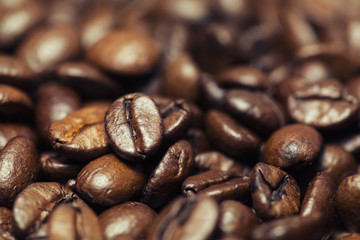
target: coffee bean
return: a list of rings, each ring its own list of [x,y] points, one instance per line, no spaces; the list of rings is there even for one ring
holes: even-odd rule
[[[219,226],[223,235],[231,235],[237,238],[247,238],[254,227],[260,223],[259,219],[257,217],[250,208],[243,204],[239,202],[231,200],[227,200],[222,202],[219,207],[220,211]]]
[[[0,204],[10,206],[13,201],[18,194],[32,182],[36,180],[40,169],[40,165],[37,153],[36,147],[32,141],[24,137],[15,137],[7,143],[7,144],[0,153]]]
[[[18,58],[11,56],[4,55],[0,55],[0,83],[5,84],[24,89],[28,89],[32,88],[38,84],[37,76],[34,73],[23,61]]]
[[[151,174],[147,183],[145,187],[142,192],[142,196],[141,201],[153,208],[159,208],[175,196],[181,191],[181,185],[185,178],[187,178],[192,172],[195,166],[193,151],[191,146],[188,142],[184,140],[180,140],[170,147],[160,161]]]
[[[49,132],[49,128],[52,123],[56,121],[64,118],[70,113],[76,110],[80,107],[81,102],[79,97],[76,92],[71,89],[59,84],[54,82],[50,82],[41,86],[38,90],[38,97],[35,109],[36,115],[36,121],[39,134],[44,142],[49,144],[49,140],[48,136]]]
[[[337,139],[338,144],[342,147],[348,152],[355,156],[359,156],[360,152],[360,133],[359,135],[358,131],[352,131],[351,133],[347,134],[343,138]]]
[[[94,160],[88,164],[81,170],[76,179],[76,191],[85,199],[97,205],[109,206],[117,204],[131,199],[140,193],[146,182],[146,178],[142,165],[127,163],[124,160],[120,159],[113,154],[108,154]]]
[[[15,231],[16,235],[21,236],[25,236],[31,233],[40,228],[47,216],[49,216],[52,211],[55,207],[61,203],[73,201],[77,198],[72,191],[66,188],[62,185],[58,183],[52,182],[40,182],[38,183],[34,183],[30,185],[26,188],[17,196],[13,206],[13,215]]]
[[[200,73],[195,63],[188,54],[182,54],[176,58],[166,67],[162,81],[165,95],[167,95],[176,98],[181,98],[190,101],[196,101],[199,95],[200,85]]]
[[[104,234],[105,239],[118,239],[125,235],[129,235],[134,239],[145,239],[152,226],[155,219],[157,215],[154,210],[143,204],[138,202],[127,202],[110,208],[102,213],[99,217],[100,222],[102,230]],[[129,226],[125,228],[123,226]]]
[[[230,158],[219,152],[213,151],[208,151],[210,152],[205,152],[197,154],[195,158],[195,163],[198,169],[203,170],[201,171],[213,170],[217,170],[225,172],[230,172],[235,174],[236,175],[240,175],[249,176],[251,171],[251,169],[247,166]]]
[[[267,94],[259,92],[252,92],[244,90],[231,90],[226,93],[224,100],[225,109],[230,113],[238,120],[245,125],[253,129],[257,132],[261,134],[269,134],[275,130],[285,125],[285,115],[280,106],[270,97]]]
[[[355,173],[356,171],[356,161],[354,157],[350,153],[346,151],[341,147],[336,145],[329,144],[325,145],[322,153],[318,161],[318,170],[326,173],[330,175],[334,180],[337,185],[346,177]]]
[[[84,161],[90,160],[102,155],[108,151],[108,142],[106,137],[104,123],[105,113],[109,107],[109,103],[94,103],[79,109],[67,115],[66,117],[51,124],[49,130],[49,138],[51,143],[55,150],[67,155],[75,160]]]
[[[262,155],[265,162],[285,169],[288,168],[300,168],[310,164],[316,160],[322,148],[322,137],[314,128],[300,124],[295,124],[291,125],[288,125],[279,129],[270,136],[264,146]]]
[[[200,79],[201,85],[201,92],[202,100],[203,104],[207,107],[219,109],[222,109],[224,106],[224,100],[226,92],[224,89],[220,88],[220,87],[212,76],[207,74],[202,74]]]
[[[356,119],[359,108],[359,104],[357,99],[348,89],[343,87],[340,83],[334,80],[329,80],[305,87],[289,96],[288,101],[288,111],[291,118],[300,123],[307,124],[322,130],[338,130],[346,127]]]
[[[240,125],[232,118],[228,115],[219,111],[215,110],[210,110],[205,117],[205,124],[207,135],[213,144],[225,153],[231,156],[244,158],[256,155],[258,152],[261,142],[258,136],[253,133],[244,127]]]
[[[120,156],[129,161],[136,161],[148,159],[151,156],[159,149],[162,140],[163,132],[163,123],[158,109],[153,100],[146,95],[139,93],[134,93],[123,96],[112,103],[106,115],[105,124],[106,132],[112,149]]]
[[[153,40],[145,36],[129,31],[112,31],[91,47],[88,52],[88,59],[103,69],[115,73],[125,75],[138,75],[149,74],[159,62],[160,58],[160,52]]]
[[[13,215],[11,210],[5,207],[0,207],[0,238],[2,238],[6,240],[9,239],[14,239],[13,233],[14,235],[13,225],[13,221],[12,217]]]
[[[29,118],[32,112],[33,106],[32,101],[26,93],[16,88],[12,87],[8,85],[0,84],[0,116],[6,119],[19,120],[24,120],[24,118]]]
[[[201,198],[197,199],[180,197],[175,200],[162,210],[158,217],[156,219],[153,226],[150,231],[148,238],[150,240],[161,239],[171,239],[175,238],[180,239],[211,239],[216,229],[216,225],[219,217],[219,208],[215,201],[210,198]]]
[[[22,124],[18,124],[0,123],[0,150],[2,150],[10,140],[16,137],[21,136],[25,137],[31,140],[32,142],[37,143],[37,138],[35,133],[31,128],[26,125]]]
[[[25,1],[24,3],[20,4],[12,9],[8,9],[4,8],[5,11],[0,18],[0,47],[11,47],[21,39],[30,30],[41,23],[45,19],[46,15],[46,10],[43,5],[36,1],[29,2]]]
[[[43,174],[47,180],[56,181],[60,182],[65,183],[68,179],[75,178],[84,166],[85,165],[74,161],[58,153],[54,152],[44,152],[40,154],[41,170]]]
[[[210,148],[210,144],[207,138],[205,133],[201,130],[196,128],[190,128],[187,132],[185,138],[192,146],[194,151],[194,155],[198,154],[202,152],[208,151]]]
[[[262,163],[257,163],[253,169],[250,178],[250,188],[254,210],[261,219],[266,220],[285,217],[293,215],[299,212],[300,204],[300,189],[293,177],[287,173],[273,166]]]
[[[56,71],[56,75],[59,77],[61,82],[72,87],[77,90],[80,94],[86,98],[95,99],[103,98],[110,99],[117,97],[121,91],[121,87],[111,79],[101,72],[93,65],[85,62],[66,62],[59,65]]]
[[[48,239],[54,240],[59,239],[81,239],[98,240],[102,240],[103,236],[98,217],[96,215],[84,202],[80,201],[76,201],[68,204],[62,204],[56,208],[51,214],[48,221]]]
[[[50,26],[38,29],[30,34],[20,46],[18,50],[18,56],[35,72],[39,74],[46,73],[54,69],[57,64],[66,60],[71,59],[77,56],[80,50],[80,45],[77,32],[73,27],[63,24]]]
[[[337,211],[341,220],[347,229],[351,232],[359,232],[360,228],[359,209],[360,209],[358,200],[360,196],[360,174],[356,174],[347,177],[341,182],[337,190],[336,197],[336,203]]]
[[[360,234],[354,233],[352,234],[346,234],[339,238],[337,239],[340,240],[359,240],[360,238]]]

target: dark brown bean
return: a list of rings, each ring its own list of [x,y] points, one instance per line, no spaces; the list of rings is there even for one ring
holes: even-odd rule
[[[4,148],[0,153],[0,204],[10,206],[13,201],[18,194],[32,182],[36,180],[40,169],[40,165],[37,153],[36,147],[32,141],[24,137],[15,137],[7,143],[7,144]]]
[[[10,140],[16,137],[21,136],[25,137],[31,140],[32,142],[37,143],[37,138],[35,133],[31,128],[26,125],[21,124],[5,123],[1,123],[0,126],[0,150],[2,150]]]
[[[194,157],[193,151],[191,146],[188,142],[184,140],[180,140],[170,147],[165,154],[159,163],[155,168],[150,176],[148,181],[144,189],[143,189],[141,201],[153,208],[158,208],[162,206],[176,195],[176,194],[181,192],[181,185],[184,180],[191,174],[195,166]]]
[[[185,136],[185,140],[187,140],[192,146],[194,151],[194,155],[198,154],[202,152],[208,151],[210,148],[210,144],[203,130],[195,128],[190,128],[187,132]]]
[[[259,163],[254,166],[250,179],[250,189],[252,198],[253,206],[257,215],[264,220],[268,220],[272,219],[285,217],[293,215],[299,212],[300,206],[300,189],[293,177],[280,169],[264,163]]]
[[[154,210],[143,204],[138,202],[127,202],[122,204],[115,206],[103,212],[99,217],[100,222],[102,230],[106,239],[119,239],[120,236],[127,235],[131,236],[134,239],[145,239],[157,215]],[[125,229],[124,226],[128,226]]]
[[[13,233],[14,235],[13,222],[13,215],[11,210],[5,207],[0,207],[0,238],[4,238],[6,240],[11,237],[14,238]]]
[[[105,36],[90,48],[88,52],[88,59],[93,62],[104,70],[123,75],[141,75],[150,73],[158,63],[160,59],[160,52],[153,40],[140,34],[128,31],[112,31]]]
[[[214,78],[211,75],[207,74],[202,74],[200,79],[201,85],[201,92],[202,100],[203,104],[207,107],[219,109],[223,109],[224,105],[224,100],[226,92],[224,89],[220,88],[220,86],[216,83]]]
[[[85,199],[95,204],[106,206],[110,206],[129,200],[138,194],[146,184],[146,177],[142,165],[127,163],[113,154],[108,154],[94,160],[88,164],[81,170],[76,179],[76,191]]]
[[[109,103],[94,103],[79,109],[71,113],[66,117],[51,124],[49,130],[49,138],[51,143],[55,150],[64,154],[75,160],[86,161],[90,160],[102,155],[108,151],[108,143],[105,131],[104,123],[105,113],[109,107]]]
[[[205,119],[205,124],[207,135],[212,143],[218,148],[225,153],[231,156],[245,158],[256,155],[260,147],[261,141],[258,136],[253,133],[244,127],[240,125],[232,118],[228,115],[219,111],[215,110],[211,110],[206,113]]]
[[[153,100],[146,95],[139,93],[132,93],[122,97],[113,102],[106,114],[105,123],[106,132],[112,149],[120,156],[129,161],[136,161],[148,159],[151,156],[159,149],[163,135],[163,126],[161,117],[158,109]]]
[[[291,125],[288,125],[279,129],[270,136],[264,146],[262,155],[265,162],[269,164],[283,168],[299,168],[310,164],[316,160],[322,148],[322,136],[314,128],[300,124],[295,124]]]
[[[29,118],[31,115],[33,107],[32,101],[26,93],[16,88],[6,85],[0,84],[0,115],[4,118],[19,120],[25,120],[25,118]]]

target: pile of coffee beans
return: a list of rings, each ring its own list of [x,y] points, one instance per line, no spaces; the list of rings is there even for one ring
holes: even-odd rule
[[[0,0],[0,240],[72,239],[115,240],[310,240],[360,239],[360,160],[360,78],[360,0],[62,0]]]

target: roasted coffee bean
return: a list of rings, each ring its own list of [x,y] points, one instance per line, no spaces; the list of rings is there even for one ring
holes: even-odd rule
[[[218,148],[225,153],[231,156],[235,157],[239,157],[243,159],[257,154],[259,150],[261,142],[260,138],[250,131],[244,127],[240,125],[232,118],[228,115],[222,112],[215,110],[211,110],[206,113],[205,119],[205,124],[207,135],[211,142]]]
[[[205,132],[200,129],[194,128],[190,128],[187,132],[185,136],[185,140],[187,140],[192,146],[194,151],[194,155],[196,155],[202,152],[208,151],[210,148],[210,144],[207,138]]]
[[[230,158],[219,152],[213,151],[208,151],[210,152],[205,152],[197,154],[195,158],[195,162],[196,166],[199,170],[205,171],[210,170],[219,170],[225,172],[230,172],[236,174],[234,175],[239,175],[241,174],[245,176],[249,176],[251,171],[250,167],[247,166]]]
[[[67,115],[66,117],[51,124],[49,130],[49,138],[52,145],[55,149],[57,151],[67,155],[75,160],[86,161],[93,159],[104,154],[108,151],[108,143],[105,131],[104,123],[105,113],[109,107],[109,103],[94,103],[79,109]]]
[[[319,158],[317,165],[318,165],[318,170],[326,173],[330,175],[334,180],[337,185],[346,177],[355,173],[357,164],[355,159],[350,153],[346,151],[341,147],[336,145],[329,144],[324,146],[323,152]]]
[[[44,142],[49,144],[49,140],[48,136],[49,132],[49,128],[52,123],[56,121],[64,118],[70,113],[76,110],[80,107],[81,102],[79,97],[76,92],[71,89],[59,84],[54,82],[50,82],[41,86],[38,90],[38,97],[35,109],[36,115],[36,119],[37,127],[40,136]]]
[[[189,55],[185,54],[181,54],[176,58],[166,67],[163,78],[163,87],[165,95],[167,95],[176,98],[181,98],[190,101],[195,101],[198,99],[200,88],[200,72],[196,65]]]
[[[304,198],[302,203],[300,215],[303,216],[308,216],[318,212],[321,214],[321,221],[324,225],[324,227],[317,230],[323,236],[329,237],[335,225],[336,215],[335,210],[336,212],[335,206],[336,186],[335,181],[326,173],[318,173],[310,183],[308,187]]]
[[[163,124],[164,128],[164,134],[163,132],[164,141],[173,141],[178,139],[184,135],[188,129],[190,125],[192,117],[192,114],[190,106],[186,101],[181,99],[176,100],[172,101],[168,104],[160,108],[159,109]]]
[[[292,216],[274,220],[263,224],[259,225],[253,229],[250,239],[255,240],[286,240],[290,239],[295,240],[300,240],[304,239],[315,240],[321,239],[321,233],[318,232],[318,230],[323,228],[324,225],[321,221],[321,215],[318,211],[317,213],[306,216]]]
[[[153,40],[143,35],[134,32],[126,31],[112,31],[105,36],[90,48],[88,52],[88,59],[93,62],[98,66],[107,71],[123,75],[131,75],[133,76],[147,74],[154,70],[160,59],[160,52]]]
[[[290,117],[297,122],[307,124],[322,130],[338,130],[346,127],[356,119],[359,108],[359,102],[356,96],[351,93],[348,89],[344,87],[338,82],[334,80],[328,80],[305,87],[289,96],[287,104]]]
[[[346,234],[337,239],[338,240],[360,240],[360,234],[354,233],[352,234]]]
[[[219,109],[223,109],[224,105],[224,100],[226,92],[224,89],[220,88],[220,87],[212,76],[207,74],[202,74],[200,78],[201,86],[201,95],[203,104],[207,107]]]
[[[20,4],[12,9],[4,9],[5,11],[0,17],[0,47],[12,47],[16,43],[30,30],[36,26],[44,20],[46,16],[46,10],[43,5],[36,1],[26,2]]]
[[[300,206],[300,188],[292,176],[278,168],[264,163],[257,163],[253,169],[250,178],[250,188],[254,210],[261,219],[266,220],[285,217],[293,215],[299,212]]]
[[[26,188],[17,196],[13,206],[13,215],[15,231],[16,235],[23,237],[35,231],[40,228],[44,221],[50,214],[55,207],[61,203],[73,201],[77,199],[73,192],[66,188],[62,185],[58,183],[52,182],[40,182],[38,183],[34,183],[30,185]]]
[[[27,125],[21,124],[1,123],[0,126],[0,150],[2,150],[10,140],[16,137],[21,136],[25,137],[31,140],[32,142],[37,143],[37,138],[35,132],[29,127]]]
[[[146,182],[146,178],[143,167],[141,165],[128,163],[113,154],[108,154],[94,160],[88,164],[81,170],[76,179],[76,190],[82,197],[90,202],[98,205],[109,206],[117,204],[131,199],[140,193]]]
[[[192,172],[195,166],[193,150],[188,141],[180,140],[170,147],[152,172],[146,185],[142,192],[142,196],[141,201],[153,208],[158,208],[162,206],[176,195],[176,194],[181,192],[181,184]]]
[[[249,234],[254,227],[261,223],[257,217],[250,208],[243,204],[239,202],[231,200],[227,200],[222,202],[219,207],[220,212],[219,225],[220,230],[221,228],[222,235],[229,235],[233,236],[237,238],[241,238],[241,237],[245,238],[249,237]]]
[[[78,174],[85,165],[74,161],[58,153],[54,152],[44,152],[40,154],[41,170],[46,179],[52,181],[66,182],[67,180],[72,178],[76,178]]]
[[[358,200],[360,196],[360,174],[356,174],[346,177],[340,184],[337,190],[336,197],[336,203],[337,211],[342,222],[345,226],[350,232],[360,232],[360,219],[359,210],[360,208]]]
[[[216,202],[210,198],[189,198],[179,197],[164,208],[156,219],[153,226],[150,231],[148,238],[150,240],[161,239],[159,240],[168,239],[211,239],[215,232],[218,219],[219,219],[219,208]]]
[[[59,65],[56,71],[56,74],[64,84],[68,85],[75,89],[83,96],[89,99],[110,98],[114,98],[120,95],[121,90],[120,86],[100,71],[94,66],[89,63],[83,62],[66,62]]]
[[[158,109],[153,100],[146,95],[139,93],[134,93],[123,96],[112,103],[107,113],[106,112],[105,125],[106,131],[111,148],[121,157],[129,161],[136,161],[148,159],[151,156],[159,149],[163,135],[163,123]]]
[[[32,88],[38,84],[37,78],[34,72],[22,61],[18,58],[11,56],[4,55],[0,55],[0,83],[9,85],[24,89],[28,89]]]
[[[154,210],[143,204],[138,202],[127,202],[110,208],[102,213],[99,217],[100,222],[101,226],[105,239],[122,239],[121,237],[128,235],[135,239],[146,239],[148,233],[157,215]],[[125,229],[124,226],[128,226]]]
[[[219,86],[227,88],[237,88],[255,90],[265,91],[270,88],[270,84],[267,78],[264,73],[257,69],[252,67],[242,67],[238,66],[240,67],[235,67],[227,69],[217,75],[215,79]]]
[[[52,240],[61,239],[66,239],[73,240],[78,239],[101,240],[103,239],[103,236],[98,217],[96,215],[84,202],[80,201],[76,201],[68,204],[62,204],[56,208],[51,214],[48,221],[48,239]]]
[[[24,137],[16,137],[9,141],[0,153],[0,204],[8,206],[13,202],[15,198],[24,188],[37,179],[40,168],[40,165],[37,153],[36,147],[32,141]]]
[[[319,155],[322,148],[322,144],[323,140],[321,135],[314,128],[300,124],[294,124],[285,126],[279,129],[270,136],[264,146],[262,154],[264,162],[286,169],[287,168],[300,168],[313,163]]]
[[[10,119],[21,120],[23,121],[31,116],[33,105],[32,101],[26,93],[16,88],[12,87],[8,85],[0,84],[0,116],[4,119]]]
[[[0,207],[0,238],[3,239],[7,240],[8,239],[14,238],[13,233],[14,235],[13,225],[13,221],[12,217],[13,215],[11,210],[5,207]]]
[[[346,81],[346,85],[350,90],[358,99],[360,102],[360,77],[356,77],[351,79],[347,82]]]
[[[325,80],[330,78],[332,74],[331,70],[328,65],[321,61],[313,60],[308,61],[300,62],[298,66],[297,65],[293,71],[294,76],[298,76],[302,78],[305,83],[315,83],[320,81]]]
[[[231,90],[226,93],[224,100],[225,109],[231,114],[240,122],[249,127],[255,131],[261,134],[268,134],[281,127],[285,124],[285,115],[282,110],[279,104],[278,104],[270,97],[266,94],[261,92],[252,92],[244,90]]]
[[[53,70],[55,66],[61,62],[71,59],[77,56],[80,50],[80,44],[77,32],[73,27],[63,24],[40,28],[30,34],[20,46],[18,50],[18,56],[35,72],[39,74],[46,73]]]

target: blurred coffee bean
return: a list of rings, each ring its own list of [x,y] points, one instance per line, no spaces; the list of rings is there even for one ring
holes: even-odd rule
[[[337,144],[344,148],[346,151],[350,153],[354,156],[359,156],[360,152],[360,135],[358,131],[353,131],[340,138],[341,139],[337,139]]]
[[[348,89],[343,87],[340,83],[334,80],[329,80],[305,87],[300,90],[295,92],[289,96],[287,105],[289,114],[291,118],[300,123],[307,124],[322,130],[338,130],[346,127],[357,119],[357,115],[359,108],[359,101]]]
[[[248,238],[251,231],[256,225],[260,224],[260,221],[250,208],[243,204],[239,202],[231,200],[226,200],[221,203],[219,207],[220,209],[220,215],[219,226],[223,235],[231,235],[237,238]]]
[[[0,238],[7,240],[8,239],[14,238],[13,233],[14,235],[13,224],[13,218],[12,220],[13,215],[11,210],[5,207],[0,207]]]
[[[253,168],[250,179],[250,189],[252,198],[253,206],[257,215],[264,220],[268,220],[290,216],[298,213],[300,208],[300,188],[292,176],[276,167],[262,163],[258,163]]]
[[[40,165],[37,153],[36,147],[32,141],[24,137],[16,137],[9,141],[0,153],[0,204],[3,205],[10,206],[13,201],[18,194],[31,183],[37,179],[40,168],[39,164]]]
[[[30,185],[21,192],[17,197],[14,203],[13,208],[13,214],[15,233],[20,237],[24,237],[29,234],[35,231],[41,227],[45,220],[51,213],[56,206],[62,203],[69,202],[76,200],[77,196],[73,192],[66,188],[62,185],[58,183],[52,182],[41,182],[37,183],[34,183]]]
[[[0,55],[0,83],[6,84],[20,88],[25,89],[30,89],[37,85],[38,83],[37,77],[33,71],[20,59],[13,56]]]
[[[356,77],[355,77],[346,82],[346,85],[351,92],[357,97],[358,101],[360,101],[360,77],[358,76]]]
[[[38,29],[30,34],[19,47],[18,51],[18,55],[32,70],[38,74],[45,74],[51,71],[53,71],[57,64],[70,59],[77,57],[80,50],[80,44],[78,35],[75,29],[69,25],[62,24],[58,25],[50,26]]]
[[[346,177],[340,184],[337,190],[336,197],[336,203],[337,211],[342,222],[345,226],[350,232],[360,232],[360,227],[359,210],[360,208],[358,200],[360,196],[360,174],[357,174]]]
[[[22,37],[32,29],[36,26],[40,24],[45,19],[46,15],[46,10],[40,2],[36,1],[27,2],[21,3],[18,6],[11,9],[4,9],[4,12],[0,14],[0,48],[12,47],[19,42]]]
[[[190,101],[195,101],[198,99],[200,87],[200,73],[195,63],[188,54],[185,53],[180,55],[172,61],[169,64],[164,71],[164,74],[162,82],[164,91],[164,94],[176,98],[181,98]]]
[[[61,82],[77,90],[80,94],[86,98],[91,99],[98,99],[100,98],[111,99],[119,96],[121,92],[121,87],[116,83],[100,71],[94,66],[89,63],[83,62],[66,62],[59,65],[56,71],[56,75],[59,77]]]
[[[129,161],[136,161],[148,159],[150,156],[154,155],[159,148],[163,137],[163,123],[158,108],[152,99],[148,96],[141,93],[134,93],[125,95],[112,103],[106,114],[105,121],[105,127],[111,148],[121,157]]]
[[[37,128],[42,141],[49,144],[49,128],[52,123],[56,121],[64,118],[70,113],[76,110],[80,107],[81,101],[79,97],[76,92],[69,88],[54,82],[44,84],[38,88],[38,97],[35,109]]]
[[[94,204],[105,206],[111,206],[131,199],[140,193],[146,182],[146,178],[143,167],[138,164],[127,163],[113,154],[107,154],[90,162],[81,170],[76,179],[76,191],[86,200]]]
[[[194,153],[194,155],[196,155],[202,152],[208,151],[210,149],[210,145],[207,138],[205,132],[200,129],[194,128],[190,128],[186,133],[185,140],[187,140],[191,145],[193,149]]]
[[[101,240],[103,239],[103,236],[98,217],[96,215],[83,201],[78,201],[67,204],[62,204],[56,208],[51,214],[48,221],[48,239],[52,240],[61,239],[66,239],[73,240],[78,239]]]
[[[323,140],[321,135],[314,128],[300,124],[294,124],[285,126],[279,129],[270,136],[264,146],[262,155],[265,162],[272,165],[286,169],[287,168],[300,168],[313,163],[317,158],[322,148],[322,144]]]
[[[24,121],[30,117],[33,109],[33,102],[27,94],[21,90],[4,84],[0,84],[0,116],[4,119],[19,120]]]
[[[90,160],[102,155],[108,151],[108,143],[105,131],[104,123],[105,113],[109,107],[109,103],[94,103],[79,109],[69,114],[64,118],[54,122],[50,125],[49,132],[49,138],[51,143],[55,150],[66,155],[75,160],[84,161]]]
[[[138,202],[127,202],[110,208],[102,213],[99,217],[100,222],[101,226],[105,239],[122,239],[123,235],[128,235],[135,239],[146,239],[147,235],[151,228],[157,215],[154,210],[143,204]],[[124,226],[129,226],[125,228]]]
[[[346,234],[337,239],[338,240],[359,240],[360,238],[360,234],[354,233],[352,234]]]
[[[201,95],[202,101],[205,106],[205,107],[210,108],[223,109],[224,107],[224,100],[226,92],[226,91],[221,88],[220,87],[212,76],[207,74],[202,74],[200,79],[201,83]]]
[[[197,168],[202,171],[215,170],[219,170],[225,172],[230,172],[235,174],[236,175],[240,175],[249,176],[251,171],[250,167],[246,166],[246,165],[236,161],[234,159],[230,158],[219,152],[214,151],[211,151],[207,152],[203,152],[196,155],[195,159],[195,163]]]
[[[252,92],[245,90],[231,90],[226,93],[224,100],[225,109],[231,114],[240,122],[249,127],[260,134],[269,134],[275,130],[285,125],[285,115],[281,108],[279,104],[274,101],[271,97],[264,93],[258,92]]]
[[[162,206],[177,194],[181,192],[181,184],[192,172],[195,166],[193,150],[188,141],[180,140],[170,147],[152,172],[146,185],[142,192],[141,201],[151,207],[156,209]]]
[[[214,145],[226,154],[235,157],[239,157],[243,159],[249,157],[254,156],[258,153],[260,146],[261,142],[260,138],[250,131],[244,127],[240,125],[232,118],[228,115],[219,111],[215,110],[211,110],[207,112],[205,118],[205,122],[206,132],[209,139]]]
[[[336,184],[337,185],[346,177],[355,173],[356,171],[356,161],[354,157],[350,153],[346,151],[341,147],[336,145],[329,144],[325,145],[322,153],[319,158],[318,163],[318,171],[324,172],[328,174],[332,177]]]
[[[25,137],[29,139],[34,143],[36,144],[37,142],[37,138],[35,132],[28,126],[23,124],[1,123],[0,126],[0,150],[2,150],[10,140],[16,137],[21,136]]]
[[[150,240],[161,239],[159,240],[172,239],[211,239],[214,235],[219,217],[219,208],[216,202],[210,198],[191,198],[179,197],[164,208],[156,219],[147,238]]]
[[[154,70],[154,69],[160,60],[160,52],[157,46],[153,40],[140,34],[128,31],[112,31],[91,47],[88,52],[88,59],[104,70],[118,74],[135,76],[147,74]]]
[[[70,159],[58,153],[54,152],[44,152],[40,154],[41,170],[46,179],[52,181],[56,181],[60,182],[65,183],[68,179],[75,178],[84,166],[86,164],[81,164]]]

